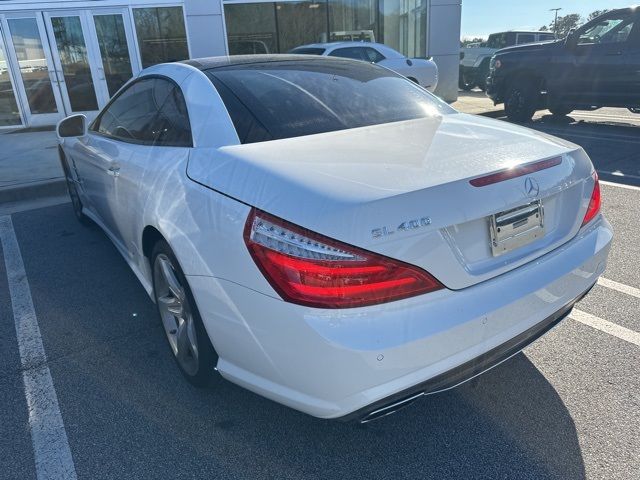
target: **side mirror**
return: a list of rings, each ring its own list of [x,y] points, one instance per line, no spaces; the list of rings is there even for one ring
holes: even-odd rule
[[[574,47],[577,44],[577,40],[576,29],[574,28],[569,31],[569,32],[565,39],[565,46],[570,49]]]
[[[87,117],[83,114],[76,114],[65,118],[58,123],[56,129],[57,136],[60,138],[79,137],[85,136],[87,133]]]

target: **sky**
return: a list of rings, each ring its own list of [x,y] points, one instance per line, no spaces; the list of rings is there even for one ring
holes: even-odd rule
[[[554,13],[548,9],[560,7],[564,10],[558,11],[559,15],[578,13],[582,15],[583,19],[594,10],[620,8],[633,5],[639,0],[501,0],[462,0],[462,27],[461,34],[462,38],[486,37],[491,33],[509,30],[522,29],[532,29],[536,30],[543,25],[547,25],[554,20]]]

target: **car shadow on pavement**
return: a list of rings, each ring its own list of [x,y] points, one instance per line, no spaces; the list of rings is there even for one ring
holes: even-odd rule
[[[521,354],[474,381],[447,392],[426,397],[393,415],[365,425],[318,420],[287,410],[256,397],[250,400],[228,403],[222,393],[228,386],[221,388],[217,411],[227,419],[212,422],[214,428],[224,427],[231,433],[239,434],[254,448],[260,444],[265,456],[277,457],[295,471],[304,471],[306,477],[339,478],[518,478],[544,479],[549,478],[580,479],[586,476],[574,422],[557,393],[525,355]],[[247,412],[242,405],[248,406],[249,401],[254,405],[250,419],[245,419]],[[244,393],[234,392],[231,397]]]
[[[557,392],[523,353],[468,383],[444,393],[425,397],[393,415],[365,425],[317,419],[269,401],[220,378],[212,388],[196,389],[183,379],[171,355],[153,305],[116,250],[98,228],[83,228],[76,223],[69,204],[15,215],[15,223],[65,425],[79,478],[328,478],[351,479],[397,478],[584,479],[585,470],[574,422]]]

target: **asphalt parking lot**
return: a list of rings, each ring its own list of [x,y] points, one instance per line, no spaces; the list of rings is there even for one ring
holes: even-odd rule
[[[81,479],[204,478],[329,478],[352,479],[394,478],[579,479],[640,479],[640,284],[638,223],[640,215],[640,167],[640,126],[617,119],[585,118],[586,114],[559,121],[540,115],[529,126],[583,144],[604,179],[618,183],[602,185],[603,210],[617,233],[605,279],[577,307],[578,311],[522,353],[475,380],[453,390],[426,398],[386,419],[364,425],[317,420],[274,403],[222,380],[209,390],[196,390],[183,380],[172,359],[155,308],[115,248],[97,227],[83,227],[75,220],[69,203],[24,211],[1,217],[0,326],[0,479],[36,479],[36,472],[65,469]],[[48,371],[57,397],[42,399],[42,392],[25,389],[25,378]],[[32,330],[16,335],[16,321],[37,322],[45,355],[23,365],[24,352],[38,351],[37,336]],[[9,282],[28,284],[31,298],[22,298],[17,312],[15,295],[10,295]],[[69,457],[46,441],[59,436],[61,430],[67,437]],[[14,233],[24,271],[16,271],[16,251],[10,239]],[[40,414],[55,411],[60,410],[59,424]]]
[[[601,179],[628,185],[640,186],[640,115],[621,108],[603,108],[593,111],[575,111],[564,117],[554,117],[548,110],[537,112],[532,121],[524,126],[564,138],[580,145],[588,152],[600,174]],[[470,92],[461,92],[460,99],[455,105],[459,110],[469,113],[477,113],[501,120],[507,120],[501,105],[494,108],[491,101],[484,93],[476,89]]]

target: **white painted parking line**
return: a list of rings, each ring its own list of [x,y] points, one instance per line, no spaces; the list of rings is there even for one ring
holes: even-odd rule
[[[598,284],[607,288],[615,290],[640,299],[640,289],[623,284],[615,281],[600,277],[598,280]]]
[[[34,453],[37,480],[76,480],[76,473],[58,401],[46,357],[22,257],[10,216],[0,216],[0,241],[2,245],[7,274],[23,376],[23,381],[28,409],[30,431]]]
[[[626,341],[640,347],[640,333],[634,331],[590,314],[574,308],[569,317],[576,321]]]
[[[640,187],[637,186],[627,185],[619,183],[612,182],[600,180],[600,184],[604,184],[604,185],[633,190],[640,191]],[[601,173],[607,173],[609,172],[599,171]]]

